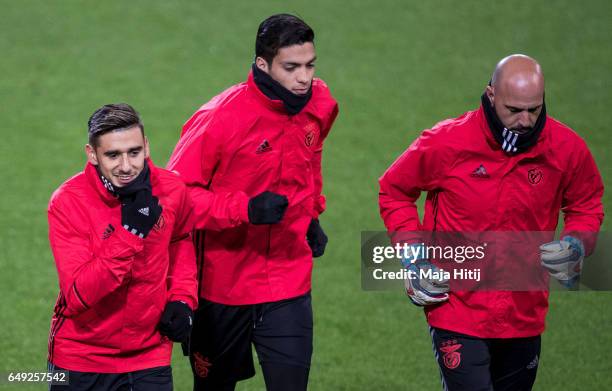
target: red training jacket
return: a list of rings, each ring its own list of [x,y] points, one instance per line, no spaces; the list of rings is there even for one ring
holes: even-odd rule
[[[59,367],[75,371],[103,373],[119,373],[170,365],[172,342],[160,335],[157,329],[166,302],[180,300],[195,308],[197,303],[195,255],[191,235],[190,203],[185,186],[176,175],[155,166],[148,160],[153,192],[164,210],[157,224],[144,240],[122,229],[120,201],[105,189],[94,166],[88,163],[84,171],[69,179],[53,193],[48,207],[49,237],[58,273],[60,291],[52,319],[49,340],[49,361]]]
[[[185,124],[179,141],[168,163],[168,168],[178,173],[187,184],[195,206],[196,244],[200,276],[200,296],[214,302],[230,305],[241,305],[275,301],[298,296],[309,291],[311,287],[312,255],[306,240],[306,232],[312,218],[316,218],[325,208],[325,199],[322,195],[321,159],[323,143],[338,113],[337,105],[323,80],[314,79],[312,86],[312,99],[297,115],[288,115],[281,101],[271,100],[260,91],[249,73],[247,82],[233,86],[202,106]],[[250,198],[266,190],[288,196],[289,205],[282,221],[274,225],[253,225],[248,222],[248,202]]]
[[[504,153],[492,135],[481,107],[457,118],[444,121],[425,131],[389,168],[380,179],[379,203],[381,215],[389,231],[439,231],[462,232],[497,231],[556,231],[560,210],[564,216],[564,232],[598,232],[603,219],[603,209],[601,201],[603,190],[602,180],[594,161],[584,141],[567,126],[548,116],[537,144],[526,152],[511,156]],[[502,291],[451,292],[448,302],[424,309],[430,326],[484,338],[509,338],[534,336],[543,333],[548,305],[548,293],[539,291],[523,292]],[[420,223],[415,203],[422,190],[427,192],[423,222]],[[589,248],[595,243],[585,243]]]

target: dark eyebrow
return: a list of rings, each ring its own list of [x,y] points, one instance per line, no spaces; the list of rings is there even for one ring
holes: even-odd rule
[[[115,150],[111,150],[104,152],[104,154],[105,156],[109,156],[117,154],[119,154],[119,151]]]
[[[111,150],[104,152],[105,157],[106,156],[110,156],[114,155],[119,154],[122,152],[118,150]],[[128,151],[128,153],[139,152],[142,150],[143,150],[143,146],[137,146],[139,147],[130,148]]]
[[[287,63],[282,63],[286,66],[298,66],[302,65],[301,63],[289,62],[285,62]],[[307,62],[306,63],[306,64],[310,64],[314,62],[318,58],[315,56],[314,58]]]
[[[543,105],[541,104],[536,106],[527,108],[528,109],[524,109],[517,107],[506,105],[505,106],[507,109],[517,111],[521,111],[525,110],[530,111],[534,111],[541,107]]]

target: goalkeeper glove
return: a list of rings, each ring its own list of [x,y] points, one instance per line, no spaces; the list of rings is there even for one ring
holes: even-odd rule
[[[448,279],[442,278],[440,269],[426,259],[422,251],[421,252],[415,251],[419,245],[411,245],[412,255],[402,260],[402,264],[408,271],[408,276],[404,282],[406,292],[412,303],[418,306],[427,306],[437,304],[448,300],[449,284]]]
[[[543,267],[547,269],[550,275],[556,279],[567,288],[571,288],[575,286],[579,280],[585,254],[585,250],[582,241],[574,237],[566,236],[559,241],[554,241],[540,246],[541,254],[541,263]]]

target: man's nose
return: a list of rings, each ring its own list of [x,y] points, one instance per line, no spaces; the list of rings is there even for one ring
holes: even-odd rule
[[[308,75],[308,70],[304,69],[306,68],[301,67],[297,72],[297,80],[298,82],[303,84],[308,83],[309,78]]]
[[[534,125],[531,122],[530,113],[526,110],[524,110],[520,112],[519,119],[519,125],[524,128],[531,127]]]
[[[126,155],[121,155],[120,166],[120,170],[124,172],[129,172],[131,168],[130,162],[128,156]]]

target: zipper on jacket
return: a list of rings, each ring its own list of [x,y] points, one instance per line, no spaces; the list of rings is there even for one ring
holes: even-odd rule
[[[202,287],[203,271],[204,264],[205,240],[205,230],[198,230],[194,229],[192,239],[196,252],[197,278],[197,294],[200,298],[200,288]]]
[[[281,130],[281,139],[283,139],[283,143],[281,143],[279,163],[278,171],[277,180],[273,187],[275,193],[280,194],[278,191],[280,186],[282,176],[283,168],[283,157],[284,141],[285,129],[284,126]],[[270,254],[272,235],[272,231],[273,223],[268,228],[268,234],[266,252],[266,258],[268,258]],[[293,121],[290,116],[289,118],[288,124],[291,125]],[[281,224],[282,220],[278,223],[276,224]]]

